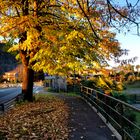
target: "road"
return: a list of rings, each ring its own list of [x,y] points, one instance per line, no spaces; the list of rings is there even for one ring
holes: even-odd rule
[[[13,88],[15,87],[11,88],[0,89],[0,103],[4,102],[11,99],[15,97],[19,94],[21,93],[21,87],[19,87]]]
[[[34,94],[38,93],[43,92],[43,86],[34,86],[33,88],[33,92]]]
[[[8,88],[0,89],[0,103],[7,101],[17,96],[17,95],[21,93],[21,87],[14,87],[12,88]],[[33,88],[33,92],[35,93],[38,93],[42,91],[43,89],[43,87],[41,86],[36,86]]]

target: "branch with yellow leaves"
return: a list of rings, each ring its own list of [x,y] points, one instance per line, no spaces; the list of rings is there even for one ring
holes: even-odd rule
[[[91,28],[91,29],[93,32],[96,38],[96,42],[98,42],[99,38],[100,39],[98,35],[93,26],[93,25],[90,20],[88,16],[82,7],[79,1],[80,0],[77,0],[77,2],[79,6],[79,7],[83,13],[87,20]]]

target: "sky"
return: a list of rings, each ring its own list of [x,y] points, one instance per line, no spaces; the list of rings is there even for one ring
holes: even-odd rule
[[[138,57],[138,59],[132,64],[136,65],[140,65],[140,36],[136,35],[137,33],[136,28],[130,28],[130,32],[126,32],[126,34],[119,32],[121,33],[116,32],[116,38],[120,43],[120,47],[123,49],[128,49],[129,51],[128,56],[125,55],[120,58],[125,59],[129,59],[134,57]],[[120,4],[121,6],[125,5],[126,7],[126,0],[115,0],[113,1],[117,4]],[[133,5],[135,5],[138,0],[127,0],[129,4],[130,2]],[[115,66],[117,65],[111,62],[110,64],[113,66]],[[138,4],[140,7],[140,2]]]
[[[125,49],[129,50],[128,55],[124,55],[120,58],[123,59],[129,59],[134,57],[138,57],[137,60],[132,64],[136,65],[140,65],[140,36],[131,34],[132,33],[126,33],[126,35],[122,33],[117,33],[116,38],[120,43],[120,47],[123,49]],[[113,63],[112,63],[112,65],[117,65]]]
[[[135,30],[135,34],[134,36],[134,31],[132,27],[132,31],[128,32],[125,34],[116,32],[116,38],[120,43],[121,48],[124,49],[128,49],[129,51],[128,56],[123,56],[122,59],[127,59],[135,57],[139,57],[138,58],[134,63],[134,65],[138,65],[139,64],[140,66],[140,36],[138,36],[137,37],[136,32]],[[126,0],[114,0],[114,1],[116,4],[120,4],[121,6],[126,5]],[[130,3],[132,3],[132,5],[136,5],[134,4],[138,1],[136,0],[127,0]],[[117,65],[113,62],[109,63],[112,65],[110,66],[115,66]],[[140,1],[139,4],[140,6]]]

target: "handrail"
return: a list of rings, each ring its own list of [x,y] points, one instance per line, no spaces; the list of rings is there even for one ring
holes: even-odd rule
[[[22,97],[22,93],[8,100],[4,101],[1,103],[0,102],[1,109],[0,109],[3,113],[6,109],[8,109],[13,105],[15,101],[19,101]],[[21,96],[21,97],[20,98],[20,96]]]
[[[140,137],[140,125],[133,121],[131,117],[127,116],[128,115],[127,113],[129,110],[129,116],[131,112],[132,113],[139,113],[140,115],[140,109],[137,108],[120,100],[105,94],[101,92],[91,88],[84,86],[81,85],[80,92],[81,90],[81,95],[92,105],[97,109],[97,112],[100,112],[105,118],[107,123],[108,121],[118,132],[122,137],[122,140],[128,139],[129,140],[138,140],[138,137]],[[138,134],[135,134],[136,133]]]
[[[124,105],[133,109],[140,112],[140,109],[133,106],[125,102],[115,98],[106,94],[104,94],[106,96],[120,103],[124,104]],[[88,89],[89,89],[98,93],[101,94],[102,94],[104,93],[101,93],[101,92],[91,88],[85,86],[81,86]]]

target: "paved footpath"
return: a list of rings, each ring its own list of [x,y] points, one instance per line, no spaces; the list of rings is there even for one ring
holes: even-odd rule
[[[70,130],[69,140],[117,140],[114,136],[114,135],[102,120],[92,108],[80,97],[73,96],[69,96],[61,95],[62,96],[57,95],[61,98],[62,98],[69,107],[70,108],[69,125],[68,123]]]

